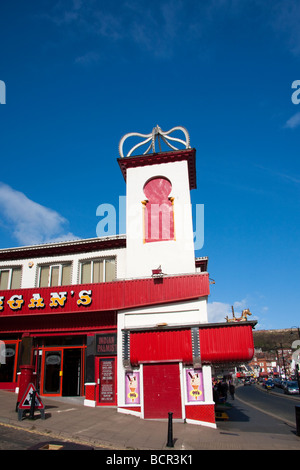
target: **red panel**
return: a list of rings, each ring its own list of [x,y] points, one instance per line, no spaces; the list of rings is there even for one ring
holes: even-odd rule
[[[134,365],[141,363],[176,361],[186,363],[193,363],[191,333],[190,329],[149,331],[139,332],[131,331],[130,336],[130,361]],[[201,362],[206,363],[239,362],[252,360],[254,352],[252,325],[234,326],[227,326],[199,328],[199,333],[201,357]]]
[[[96,401],[95,400],[95,391],[96,385],[92,384],[86,384],[85,387],[85,396],[86,400]]]
[[[141,407],[119,407],[119,409],[124,410],[122,409],[127,410],[128,410],[136,412],[141,412]]]
[[[13,316],[8,316],[0,319],[0,323],[1,333],[33,333],[54,332],[59,334],[61,332],[75,332],[94,331],[100,328],[104,329],[116,328],[117,324],[116,312],[87,312],[82,314],[54,315],[43,316],[42,322],[38,316],[20,316],[17,321]]]
[[[215,410],[214,405],[188,405],[190,406],[185,406],[186,418],[187,419],[205,422],[210,423],[215,423]]]
[[[136,332],[131,332],[130,337],[130,362],[135,365],[140,363],[159,362],[172,361],[188,363],[192,362],[192,348],[191,333],[190,329],[181,330],[158,331]]]
[[[2,390],[15,391],[17,384],[17,382],[0,382],[0,390]]]
[[[248,361],[252,359],[254,352],[252,325],[236,325],[232,326],[217,327],[205,328],[200,328],[199,330],[201,357],[202,362],[210,363],[225,362],[235,362]]]
[[[150,365],[145,365],[143,369],[144,397],[144,419],[168,419],[168,413],[173,412],[173,418],[178,419],[182,418],[181,401],[181,393],[179,371],[179,364],[155,364]]]
[[[108,311],[125,309],[149,305],[193,299],[209,295],[209,285],[208,272],[190,275],[165,277],[160,279],[145,279],[122,281],[118,281],[107,283],[64,286],[45,288],[24,289],[0,291],[0,317],[9,316],[55,314],[79,312],[85,314],[89,311]],[[52,292],[61,293],[66,292],[65,300],[61,306],[57,301],[55,307],[51,305],[51,296]],[[78,304],[83,291],[90,291],[91,302]],[[32,297],[38,294],[42,300],[40,304]],[[23,296],[17,300],[13,303],[14,296]],[[33,304],[33,308],[28,307]]]

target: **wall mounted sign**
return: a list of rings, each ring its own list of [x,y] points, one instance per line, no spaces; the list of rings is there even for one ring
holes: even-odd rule
[[[100,367],[99,374],[100,379],[99,396],[99,403],[111,404],[115,402],[115,358],[106,358],[100,360],[99,367]]]
[[[193,299],[209,295],[209,280],[208,273],[197,273],[187,275],[164,277],[163,284],[159,286],[153,282],[153,278],[122,280],[68,286],[27,288],[12,290],[0,290],[0,317],[5,316],[38,315],[68,313],[92,311],[114,311],[161,303],[174,302],[186,299]]]
[[[117,333],[109,333],[107,334],[100,334],[96,335],[96,355],[116,355],[117,353]]]
[[[187,369],[186,372],[187,395],[187,401],[190,402],[199,402],[204,401],[203,380],[202,370],[200,369]]]
[[[54,354],[50,354],[52,355],[48,355],[46,359],[46,364],[49,365],[59,365],[61,363],[61,359],[60,355]]]
[[[129,372],[129,371],[125,373],[125,403],[129,405],[138,404],[140,404],[140,375],[139,371],[134,371]]]
[[[51,308],[64,307],[66,303],[68,298],[68,293],[71,298],[76,294],[73,290],[69,292],[50,292],[47,301],[42,294],[36,293],[31,294],[28,305],[25,305],[25,301],[22,294],[13,294],[6,302],[10,310],[14,311],[21,310],[27,306],[29,310],[41,309],[45,309],[46,303]],[[78,307],[83,306],[89,306],[92,302],[92,290],[82,290],[76,295],[78,295],[76,303]],[[3,311],[5,306],[5,296],[0,296],[0,311]]]

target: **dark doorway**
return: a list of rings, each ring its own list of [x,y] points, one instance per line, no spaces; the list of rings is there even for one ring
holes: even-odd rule
[[[63,374],[62,396],[80,396],[81,392],[81,348],[75,349],[64,349]]]

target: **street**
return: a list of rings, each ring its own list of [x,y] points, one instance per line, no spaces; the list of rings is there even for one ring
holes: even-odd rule
[[[288,446],[292,435],[299,439],[299,449],[300,447],[300,438],[296,437],[295,406],[300,404],[300,397],[290,397],[282,394],[280,390],[276,391],[268,392],[263,389],[259,386],[252,385],[250,386],[241,386],[237,388],[234,401],[228,396],[228,406],[226,411],[229,417],[229,421],[217,421],[217,426],[219,433],[230,439],[234,442],[235,437],[238,441],[242,433],[260,433],[266,436],[276,435],[280,436],[280,440]],[[26,450],[38,445],[41,447],[42,443],[56,441],[53,437],[40,434],[34,428],[30,431],[20,429],[16,426],[0,424],[0,450]],[[74,448],[79,444],[69,442],[64,444]],[[203,439],[203,435],[201,435],[199,442]],[[62,439],[59,443],[63,444]]]
[[[218,421],[218,428],[225,431],[234,432],[243,431],[254,432],[273,433],[288,434],[295,431],[296,424],[295,421],[295,406],[300,404],[300,397],[294,398],[284,395],[280,391],[268,392],[258,386],[253,385],[249,386],[239,386],[236,391],[235,400],[228,399],[228,403],[234,405],[228,410],[229,421]]]
[[[13,426],[0,424],[0,450],[29,450],[31,449],[36,450],[44,446],[49,446],[49,450],[56,450],[60,447],[66,450],[98,450],[94,447],[87,446],[63,440],[59,440],[52,438],[47,438],[47,436],[38,433],[38,432],[22,430]]]

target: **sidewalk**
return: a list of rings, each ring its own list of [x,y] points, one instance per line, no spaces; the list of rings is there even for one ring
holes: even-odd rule
[[[173,422],[173,432],[174,448],[167,447],[168,427],[168,421],[146,421],[136,417],[119,413],[113,408],[98,407],[94,408],[83,406],[81,399],[53,399],[43,398],[46,419],[41,419],[39,411],[35,411],[35,419],[31,420],[27,417],[18,422],[18,414],[15,410],[17,394],[6,391],[0,391],[0,423],[9,426],[41,434],[41,442],[57,440],[67,440],[77,443],[86,444],[94,447],[115,450],[145,450],[168,451],[215,450],[300,450],[300,438],[295,435],[295,428],[288,434],[270,434],[250,432],[226,432],[223,424],[222,429],[215,429],[184,423]]]

